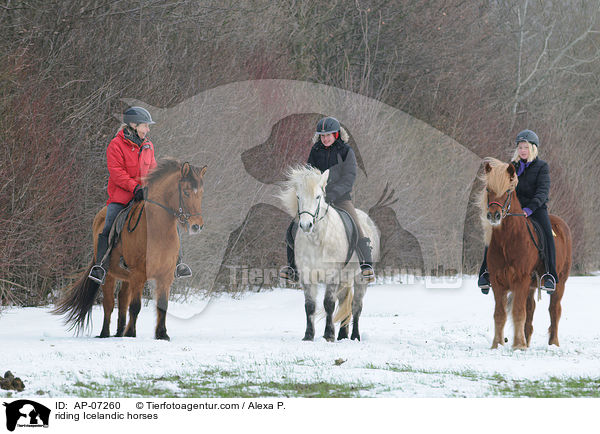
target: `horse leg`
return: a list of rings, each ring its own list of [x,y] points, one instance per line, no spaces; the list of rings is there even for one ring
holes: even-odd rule
[[[127,311],[129,307],[130,301],[130,297],[131,293],[129,287],[129,281],[122,281],[120,289],[118,295],[118,318],[117,331],[114,337],[122,337],[125,329],[127,317]]]
[[[561,301],[564,291],[565,287],[564,278],[557,284],[557,288],[551,296],[549,308],[551,323],[549,330],[549,345],[554,345],[559,346],[558,333],[558,326],[562,311],[561,305]]]
[[[529,347],[531,338],[533,331],[533,326],[532,324],[534,312],[536,307],[535,298],[535,289],[530,289],[526,304],[526,309],[525,332],[525,336],[527,347]]]
[[[495,331],[494,338],[491,349],[496,349],[500,345],[504,345],[504,328],[507,316],[506,312],[507,292],[504,288],[499,287],[497,283],[492,281],[492,289],[495,301],[494,319]]]
[[[166,324],[166,312],[167,312],[170,289],[173,279],[173,272],[170,272],[166,277],[162,276],[158,279],[156,279],[157,286],[156,290],[157,296],[157,322],[155,332],[155,339],[170,341],[170,338],[167,333]]]
[[[138,278],[130,280],[129,288],[131,292],[130,298],[129,309],[129,320],[124,333],[124,336],[129,337],[136,337],[136,327],[137,317],[141,309],[141,301],[142,293],[145,281],[143,277]]]
[[[355,285],[354,294],[352,302],[352,308],[353,326],[351,338],[353,340],[360,340],[359,325],[359,318],[361,314],[363,305],[363,299],[367,289],[367,285],[363,283],[356,283]]]
[[[338,284],[327,284],[324,299],[324,306],[326,314],[326,324],[325,328],[324,337],[328,342],[333,342],[335,339],[335,326],[333,322],[333,315],[335,308],[335,293],[337,289]]]
[[[513,293],[512,316],[513,317],[514,333],[513,349],[527,349],[527,343],[525,337],[526,306],[529,292],[529,281],[527,280],[524,282],[517,282],[514,286]]]
[[[103,302],[104,318],[103,325],[99,338],[106,338],[110,336],[110,321],[111,317],[114,307],[114,301],[115,281],[114,277],[110,274],[108,274],[105,279],[105,282],[102,287],[103,295]]]
[[[338,340],[347,339],[349,336],[349,324],[351,317],[349,313],[345,318],[341,318],[341,323],[337,338]],[[348,295],[349,295],[350,287],[346,284],[341,283],[338,293],[338,310],[341,311]]]
[[[317,285],[313,284],[309,284],[304,287],[305,302],[306,322],[306,328],[305,335],[303,339],[305,341],[313,341],[315,332],[314,327],[314,316],[316,309],[316,303]]]

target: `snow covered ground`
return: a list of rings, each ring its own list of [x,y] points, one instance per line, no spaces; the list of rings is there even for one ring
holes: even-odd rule
[[[508,322],[505,334],[510,339],[505,348],[489,350],[493,334],[493,295],[481,295],[474,278],[467,278],[459,289],[427,289],[422,283],[374,285],[368,289],[361,319],[362,341],[325,342],[321,337],[312,342],[302,342],[305,324],[303,293],[297,290],[281,289],[260,293],[249,293],[237,298],[226,296],[188,304],[170,303],[167,321],[171,342],[153,340],[155,316],[153,303],[144,306],[138,320],[138,338],[96,339],[102,324],[102,307],[96,306],[93,312],[93,332],[88,336],[75,337],[62,325],[61,318],[51,315],[48,308],[7,308],[0,313],[0,371],[10,370],[24,381],[26,389],[20,393],[0,391],[0,397],[127,396],[147,396],[159,392],[164,396],[310,396],[311,390],[300,392],[302,385],[321,384],[342,396],[397,397],[463,397],[524,396],[532,389],[557,389],[567,396],[576,396],[584,389],[583,396],[600,396],[600,277],[570,277],[563,301],[563,313],[559,329],[560,348],[547,346],[548,308],[549,296],[543,293],[536,310],[531,348],[526,351],[511,351],[512,327]],[[576,385],[572,394],[565,384],[582,379],[587,385]],[[323,335],[324,319],[316,324],[317,337]],[[116,313],[113,313],[112,334],[116,326]],[[134,385],[145,386],[144,390],[135,390]]]

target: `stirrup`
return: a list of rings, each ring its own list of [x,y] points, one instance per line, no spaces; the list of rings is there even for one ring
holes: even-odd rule
[[[363,281],[367,283],[371,283],[375,281],[375,276],[373,268],[370,264],[366,263],[364,263],[360,265],[361,271],[361,276]]]
[[[298,283],[299,279],[298,274],[296,270],[290,266],[285,266],[280,269],[279,273],[279,277],[291,283]]]
[[[177,264],[174,274],[176,279],[177,278],[187,278],[192,276],[192,272],[190,267],[186,264],[181,262],[181,263]]]
[[[101,285],[104,284],[105,279],[106,275],[106,271],[102,266],[101,264],[97,264],[92,267],[88,276],[88,278],[97,283]]]
[[[542,275],[541,279],[542,283],[542,289],[544,289],[548,294],[552,294],[555,290],[556,286],[556,282],[553,275],[549,273],[545,273],[547,274]]]
[[[478,285],[484,295],[488,294],[489,292],[490,287],[491,287],[489,279],[489,273],[488,271],[484,271],[479,277],[478,281]]]

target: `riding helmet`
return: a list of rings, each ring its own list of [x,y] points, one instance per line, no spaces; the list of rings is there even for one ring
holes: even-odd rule
[[[139,124],[145,123],[148,124],[155,124],[151,117],[150,113],[145,109],[141,107],[131,107],[124,111],[123,118],[123,122],[128,125],[132,123]]]
[[[317,124],[316,131],[319,135],[334,133],[340,131],[340,123],[336,118],[332,117],[326,117],[319,120]]]
[[[515,142],[517,144],[523,141],[526,141],[539,147],[539,139],[536,133],[530,130],[527,129],[522,131],[517,135]]]

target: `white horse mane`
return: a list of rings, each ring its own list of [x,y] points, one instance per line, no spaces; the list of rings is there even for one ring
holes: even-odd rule
[[[298,205],[297,194],[301,192],[303,195],[307,193],[313,194],[319,186],[322,180],[322,172],[314,167],[306,165],[299,165],[288,168],[285,173],[287,179],[282,186],[282,190],[278,196],[287,212],[292,216],[296,216],[298,212]]]

